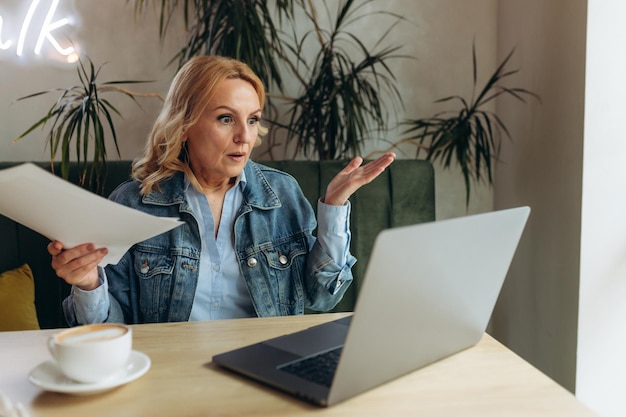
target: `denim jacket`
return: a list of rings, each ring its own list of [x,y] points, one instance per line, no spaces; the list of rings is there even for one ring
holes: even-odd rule
[[[235,221],[235,249],[240,269],[247,285],[255,311],[259,317],[302,314],[305,308],[327,312],[339,302],[352,280],[351,268],[357,260],[350,254],[346,265],[339,265],[326,254],[312,234],[316,227],[314,212],[294,178],[286,173],[249,161],[245,168],[247,184],[243,192],[243,201]],[[142,198],[138,182],[130,181],[119,186],[109,197],[114,201],[156,216],[181,218],[184,224],[170,231],[134,245],[117,264],[106,267],[111,304],[107,321],[133,323],[184,321],[189,319],[197,283],[201,249],[201,243],[198,223],[185,197],[184,174],[180,172],[160,184],[161,191],[154,190]],[[77,325],[70,295],[63,304],[69,325]]]

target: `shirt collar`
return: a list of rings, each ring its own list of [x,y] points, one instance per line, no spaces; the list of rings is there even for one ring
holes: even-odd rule
[[[245,171],[242,170],[242,171],[238,177],[236,177],[235,183],[235,187],[239,187],[242,192],[245,188],[247,183]],[[184,192],[186,193],[190,187],[191,183],[187,175],[185,173],[184,184]]]

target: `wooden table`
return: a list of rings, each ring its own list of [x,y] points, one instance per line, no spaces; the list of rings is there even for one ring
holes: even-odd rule
[[[330,408],[319,408],[294,399],[289,396],[218,368],[210,362],[213,354],[338,318],[340,313],[266,319],[248,319],[204,322],[134,325],[134,349],[145,353],[152,359],[152,366],[146,375],[124,386],[93,396],[75,396],[42,391],[28,381],[28,371],[49,358],[46,347],[46,340],[53,330],[0,333],[0,392],[25,405],[32,417],[165,416],[171,417],[240,416],[298,416],[311,414],[329,416],[441,416],[486,417],[539,416],[588,417],[594,415],[564,389],[488,335],[476,346]]]

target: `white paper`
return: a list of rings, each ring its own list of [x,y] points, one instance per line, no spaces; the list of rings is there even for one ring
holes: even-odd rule
[[[184,223],[178,219],[157,217],[116,203],[64,180],[31,163],[27,163],[0,171],[0,213],[5,216],[30,228],[50,239],[61,241],[67,249],[83,243],[92,243],[97,247],[108,247],[108,254],[99,265],[116,264],[132,245],[172,229]]]

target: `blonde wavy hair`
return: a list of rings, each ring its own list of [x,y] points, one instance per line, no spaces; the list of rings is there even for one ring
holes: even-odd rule
[[[178,171],[184,172],[190,179],[193,186],[200,189],[199,184],[189,165],[183,138],[187,129],[196,124],[215,94],[216,86],[222,81],[228,79],[241,79],[250,83],[257,93],[262,110],[265,102],[265,90],[262,82],[248,65],[235,59],[218,56],[198,56],[191,59],[181,67],[172,82],[161,111],[156,120],[142,156],[133,163],[132,177],[140,183],[140,192],[144,196],[154,189],[159,190],[160,182],[171,177]],[[266,127],[259,125],[259,137],[267,133]],[[260,144],[260,137],[255,144]]]

